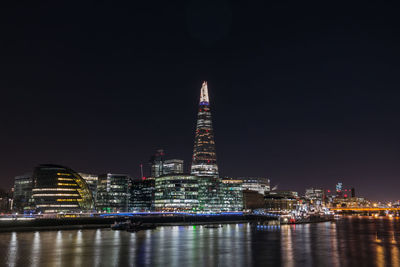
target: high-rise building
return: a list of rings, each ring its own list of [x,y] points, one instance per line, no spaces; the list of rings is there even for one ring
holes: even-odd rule
[[[58,165],[48,164],[35,167],[33,174],[33,193],[32,195],[37,211],[49,213],[62,212],[68,212],[91,211],[94,207],[94,201],[87,184],[83,178],[76,172],[69,168]]]
[[[13,204],[13,210],[20,212],[22,212],[25,210],[29,210],[33,204],[32,194],[33,184],[32,173],[25,173],[27,174],[20,175],[15,177],[14,181]]]
[[[165,160],[163,163],[163,175],[184,173],[183,172],[183,167],[184,161],[179,159],[172,159],[168,160]]]
[[[107,173],[98,176],[97,196],[96,207],[98,211],[107,212],[125,212],[129,210],[130,198],[130,194],[131,180],[130,176],[125,174],[121,174]]]
[[[151,177],[158,177],[162,175],[163,175],[163,168],[164,158],[165,154],[163,149],[158,149],[156,153],[151,157],[150,162],[150,169],[151,167],[150,173],[151,171]]]
[[[93,196],[93,199],[96,199],[97,190],[98,176],[97,174],[79,173],[80,176],[85,180],[88,185],[89,189],[91,192]]]
[[[216,156],[216,151],[213,131],[211,114],[208,91],[207,82],[203,82],[201,89],[196,130],[195,135],[193,155],[191,169],[191,174],[198,176],[199,182],[199,210],[208,212],[209,211],[220,211],[219,179],[219,175]]]
[[[212,125],[212,121],[210,107],[208,92],[207,82],[203,82],[201,89],[200,100],[198,112],[197,126],[196,127],[193,155],[191,169],[191,173],[192,175],[218,178],[218,170],[214,137]]]
[[[151,172],[151,177],[155,178],[161,176],[161,175],[174,174],[183,173],[183,167],[184,161],[179,159],[172,159],[166,160],[165,157],[165,153],[163,149],[158,149],[156,153],[152,156],[150,160]]]

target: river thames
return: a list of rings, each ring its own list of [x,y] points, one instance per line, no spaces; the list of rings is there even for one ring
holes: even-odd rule
[[[173,226],[159,227],[155,230],[148,230],[135,233],[105,229],[21,232],[0,233],[0,252],[1,266],[166,266],[322,266],[400,266],[400,219],[348,217],[332,222],[310,224],[255,227],[248,224],[226,224],[223,228],[211,229],[200,226]]]

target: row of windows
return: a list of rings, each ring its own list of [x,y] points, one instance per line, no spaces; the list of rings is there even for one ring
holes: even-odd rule
[[[48,194],[44,193],[42,194],[33,194],[33,197],[49,196],[79,196],[79,194],[70,194],[56,193],[57,194],[46,193]]]

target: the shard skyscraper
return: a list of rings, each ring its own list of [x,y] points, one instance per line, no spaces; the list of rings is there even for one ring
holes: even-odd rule
[[[200,100],[198,114],[197,125],[195,135],[194,148],[191,169],[191,174],[202,177],[201,176],[218,178],[218,169],[216,157],[216,153],[214,137],[212,123],[209,99],[208,91],[207,82],[203,82],[201,89]]]
[[[199,209],[200,211],[211,212],[216,212],[220,211],[219,186],[219,177],[216,155],[215,143],[214,138],[208,92],[207,82],[203,82],[201,89],[200,100],[198,114],[197,125],[195,135],[194,148],[191,169],[191,174],[198,176],[199,192],[198,191]]]

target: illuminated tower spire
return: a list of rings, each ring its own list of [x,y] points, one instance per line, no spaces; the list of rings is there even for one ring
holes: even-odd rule
[[[214,137],[212,125],[211,114],[209,103],[209,99],[208,92],[207,82],[204,81],[201,88],[200,99],[197,124],[195,136],[193,157],[192,161],[191,172],[193,175],[202,176],[206,176],[211,177],[218,178],[218,168],[216,160],[216,153]]]
[[[208,82],[204,81],[201,88],[200,101],[200,105],[209,105],[209,103],[208,88],[207,83]]]

